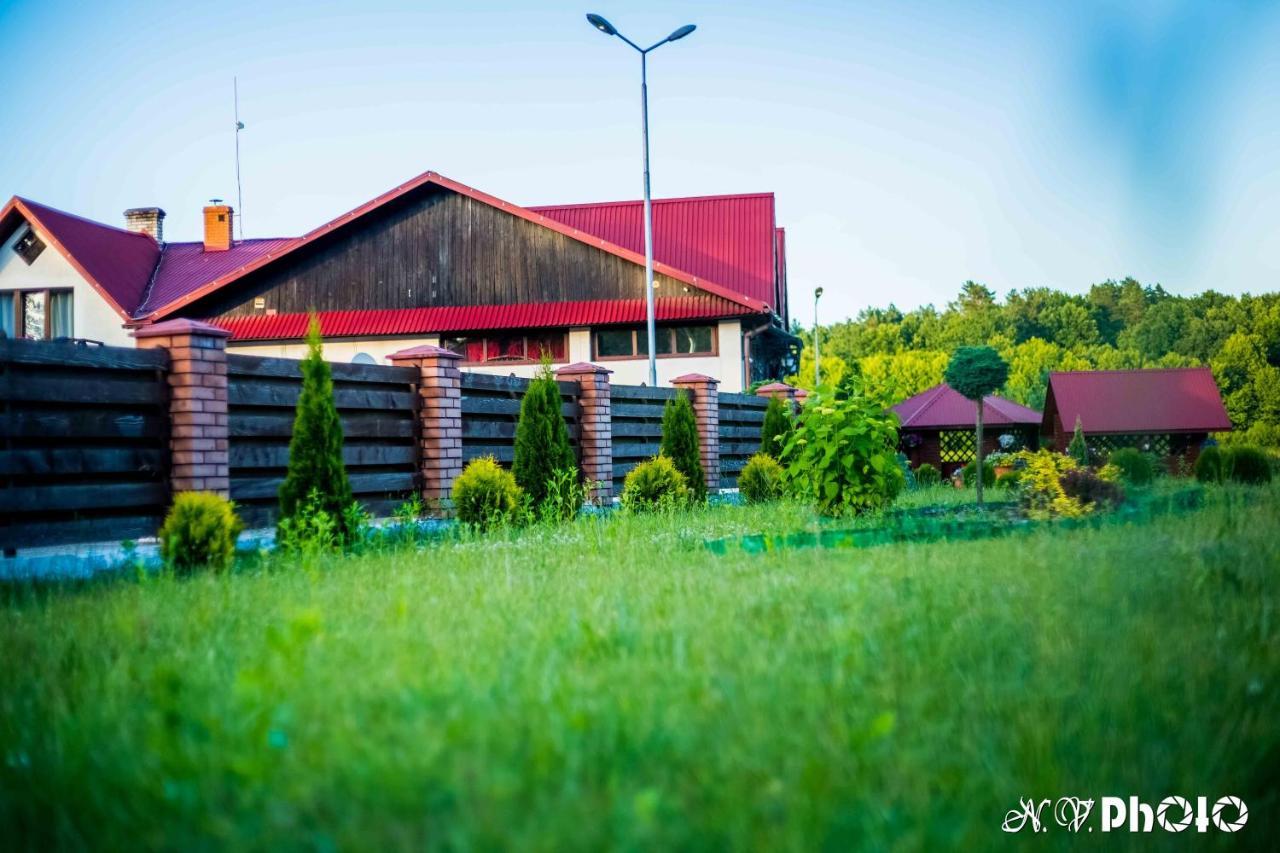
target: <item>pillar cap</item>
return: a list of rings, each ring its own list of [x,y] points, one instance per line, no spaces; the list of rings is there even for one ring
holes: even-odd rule
[[[797,389],[793,386],[780,382],[773,382],[759,387],[755,393],[759,394],[790,393],[795,392]]]
[[[586,362],[576,362],[560,368],[555,371],[555,376],[563,376],[587,374],[610,374],[612,371],[602,366]]]
[[[231,337],[231,332],[218,326],[206,322],[184,318],[179,318],[139,327],[131,334],[135,339],[157,337],[165,337],[177,335],[200,335],[210,337],[227,338]]]
[[[703,383],[710,384],[719,384],[720,380],[714,378],[704,374],[694,373],[689,373],[676,377],[670,381],[674,384],[699,384]]]
[[[448,349],[430,345],[419,345],[390,354],[386,357],[392,361],[402,361],[431,358],[444,358],[460,360],[462,356]]]

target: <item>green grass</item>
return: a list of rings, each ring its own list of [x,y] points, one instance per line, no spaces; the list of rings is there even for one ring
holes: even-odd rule
[[[1250,805],[1250,824],[1238,835],[1182,836],[1183,847],[1266,847],[1280,808],[1280,611],[1280,489],[1243,499],[1238,491],[1213,491],[1204,509],[1140,526],[1041,530],[1002,540],[716,556],[702,546],[704,538],[811,527],[816,522],[799,507],[721,508],[670,518],[616,518],[297,566],[264,564],[231,576],[121,580],[62,589],[8,589],[0,600],[0,833],[9,847],[198,848],[214,847],[636,849],[991,849],[1009,845],[999,823],[1020,797],[1183,796],[1238,794]],[[1173,843],[1170,836],[1073,836],[1052,824],[1039,843],[1064,850],[1105,840],[1107,849]]]

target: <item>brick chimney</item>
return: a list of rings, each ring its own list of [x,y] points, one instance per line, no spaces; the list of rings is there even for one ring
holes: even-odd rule
[[[222,204],[220,199],[213,199],[209,205],[203,208],[204,230],[204,252],[226,251],[231,248],[233,240],[233,209],[228,205]]]
[[[124,210],[125,225],[126,229],[135,232],[149,234],[159,243],[163,243],[163,221],[166,215],[165,211],[158,207],[141,207]]]

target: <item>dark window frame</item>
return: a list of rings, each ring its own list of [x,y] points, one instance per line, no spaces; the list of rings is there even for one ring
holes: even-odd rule
[[[28,226],[26,230],[12,246],[13,251],[30,267],[46,248],[46,244],[39,237],[33,228]]]
[[[659,352],[655,355],[658,359],[681,358],[707,358],[719,356],[719,324],[702,324],[661,325],[656,328],[657,335],[667,334],[671,351],[666,353]],[[647,347],[642,350],[639,346],[639,337],[646,330],[641,327],[627,328],[615,328],[593,329],[591,333],[593,361],[613,361],[647,359]],[[675,334],[679,329],[692,327],[707,328],[711,333],[711,350],[704,352],[680,352],[675,350]],[[632,353],[628,355],[600,355],[598,334],[603,331],[631,331]]]
[[[72,321],[74,334],[74,288],[58,287],[60,288],[34,288],[2,289],[0,293],[13,295],[13,321],[14,337],[18,339],[25,339],[25,318],[24,314],[25,296],[33,294],[43,294],[45,307],[43,326],[43,336],[40,340],[51,340],[52,310],[52,297],[56,294],[70,294],[72,301]]]
[[[568,361],[569,351],[569,335],[567,331],[553,329],[542,332],[522,332],[518,334],[514,331],[507,335],[492,333],[476,333],[439,336],[441,347],[456,352],[462,356],[461,364],[467,366],[495,366],[540,364],[541,357],[529,357],[529,346],[530,338],[549,338],[557,335],[561,336],[563,344],[564,361]],[[483,341],[487,353],[490,343],[504,337],[511,338],[519,336],[523,339],[524,358],[502,357],[477,361],[468,359],[465,351],[467,342]],[[460,345],[463,351],[458,352],[454,345]]]

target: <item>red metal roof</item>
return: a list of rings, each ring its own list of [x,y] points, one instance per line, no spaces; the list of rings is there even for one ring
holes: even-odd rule
[[[654,260],[724,286],[746,296],[777,307],[781,304],[778,296],[774,198],[772,193],[661,199],[652,200]],[[642,200],[628,201],[531,207],[527,209],[641,255],[644,250]]]
[[[227,251],[204,252],[203,242],[165,243],[151,284],[142,302],[133,313],[137,316],[142,316],[218,279],[233,275],[259,260],[275,257],[296,242],[298,238],[271,238],[238,241]]]
[[[18,197],[13,197],[0,212],[0,229],[6,230],[16,216],[20,215],[36,228],[37,233],[56,249],[104,298],[124,319],[128,319],[132,309],[140,302],[160,253],[160,248],[151,236],[109,226]]]
[[[320,312],[321,333],[326,337],[400,336],[431,333],[472,332],[517,328],[558,328],[643,323],[647,314],[643,299],[631,299],[478,306],[448,306],[417,308]],[[302,339],[307,331],[308,315],[304,313],[223,317],[208,320],[231,332],[233,341]],[[720,318],[739,315],[741,309],[733,303],[714,296],[660,298],[656,301],[657,319],[661,321]]]
[[[899,403],[891,408],[898,414],[902,429],[949,429],[974,428],[976,421],[977,407],[975,402],[963,396],[944,383],[937,385]],[[984,398],[984,424],[991,426],[1039,426],[1042,420],[1041,413],[1001,397],[991,395]]]
[[[1078,417],[1086,434],[1121,433],[1213,432],[1231,430],[1231,424],[1212,373],[1208,367],[1186,368],[1061,372],[1050,373],[1048,393],[1050,403],[1055,406],[1065,430],[1072,430]]]
[[[149,322],[157,320],[261,267],[343,227],[390,202],[422,187],[432,184],[468,197],[638,264],[645,263],[642,254],[543,215],[479,191],[433,172],[428,171],[311,231],[281,247],[276,251],[259,256],[243,266],[200,284],[162,304],[157,303],[146,312],[135,315]],[[738,314],[770,312],[769,300],[746,296],[727,286],[665,263],[655,263],[655,271],[739,305]]]

